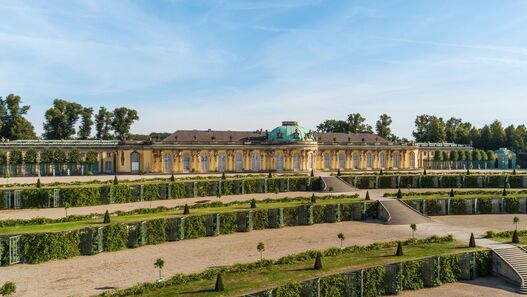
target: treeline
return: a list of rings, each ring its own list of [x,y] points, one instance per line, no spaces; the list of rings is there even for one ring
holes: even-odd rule
[[[415,121],[415,128],[412,134],[416,142],[442,143],[446,142],[470,145],[485,151],[498,149],[502,147],[509,148],[516,152],[522,152],[527,150],[527,127],[523,125],[516,126],[510,125],[505,128],[502,123],[498,120],[479,128],[469,122],[465,122],[459,118],[452,117],[446,121],[442,118],[436,116],[423,114],[418,116]],[[400,138],[393,134],[391,130],[392,118],[386,114],[381,115],[375,124],[374,128],[370,125],[366,123],[366,119],[359,113],[349,114],[347,120],[327,120],[317,126],[318,132],[370,133],[374,132],[380,136],[393,141],[407,141],[407,139]]]
[[[139,119],[137,111],[124,107],[119,107],[111,111],[101,106],[95,115],[93,107],[85,107],[80,104],[60,99],[54,99],[52,107],[45,112],[45,120],[43,124],[44,132],[42,136],[46,139],[88,139],[92,138],[92,129],[95,128],[95,139],[108,140],[112,139],[125,140],[130,138],[129,132],[132,124]],[[11,93],[5,99],[0,96],[0,137],[4,139],[14,140],[21,139],[36,139],[37,137],[33,125],[24,117],[30,108],[29,104],[21,106],[22,98]]]

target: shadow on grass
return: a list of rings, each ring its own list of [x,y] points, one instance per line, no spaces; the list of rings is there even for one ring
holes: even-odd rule
[[[206,293],[215,292],[215,290],[213,289],[200,289],[202,290],[187,291],[183,291],[178,294],[193,294]]]
[[[100,291],[105,290],[113,290],[118,288],[116,287],[110,286],[106,286],[104,287],[98,287],[94,289],[98,290],[102,290]]]

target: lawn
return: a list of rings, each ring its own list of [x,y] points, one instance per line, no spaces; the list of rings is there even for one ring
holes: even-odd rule
[[[417,195],[403,196],[402,200],[420,200],[437,199],[460,198],[465,198],[463,199],[472,198],[500,198],[504,196],[493,194],[457,194],[453,197],[450,197],[448,193],[445,194],[420,195]],[[505,197],[516,198],[527,197],[527,194],[509,194]],[[396,198],[394,197],[388,197],[391,198]]]
[[[48,232],[74,230],[92,226],[102,226],[102,217],[97,219],[78,221],[30,225],[21,225],[4,227],[0,227],[0,235],[4,235],[30,233]],[[135,222],[160,218],[183,216],[183,209],[172,209],[167,211],[150,213],[116,216],[111,216],[112,223],[124,223]],[[250,209],[250,200],[242,204],[235,204],[227,206],[192,208],[190,210],[190,214],[202,214],[232,212]],[[306,203],[306,198],[299,198],[298,200],[285,202],[257,202],[257,207],[262,209],[299,206]],[[322,205],[326,204],[345,203],[364,201],[360,198],[340,198],[336,197],[328,199],[318,199],[316,203]]]
[[[191,281],[185,284],[170,286],[152,291],[139,296],[211,296],[237,296],[263,289],[277,287],[285,284],[322,276],[361,268],[369,266],[373,266],[432,256],[455,253],[472,250],[464,243],[453,241],[449,242],[409,245],[404,247],[404,256],[398,257],[394,256],[396,248],[392,247],[369,251],[362,251],[335,256],[327,256],[323,258],[323,270],[312,270],[314,260],[311,259],[290,264],[273,265],[263,268],[258,268],[249,272],[225,273],[223,277],[225,292],[214,292],[215,279]]]

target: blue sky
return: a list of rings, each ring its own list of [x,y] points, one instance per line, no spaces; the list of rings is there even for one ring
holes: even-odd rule
[[[172,131],[179,129],[271,129],[283,120],[297,120],[312,129],[325,118],[345,118],[347,114],[358,112],[366,116],[372,125],[381,113],[388,113],[394,119],[393,130],[400,136],[410,136],[416,115],[426,113],[447,117],[456,116],[480,125],[499,118],[506,124],[524,124],[527,98],[527,1],[396,1],[245,0],[99,1],[0,1],[0,95],[16,93],[32,106],[29,117],[38,132],[42,131],[43,114],[57,97],[97,108],[102,105],[109,107],[126,106],[139,110],[140,121],[133,125],[133,132]]]

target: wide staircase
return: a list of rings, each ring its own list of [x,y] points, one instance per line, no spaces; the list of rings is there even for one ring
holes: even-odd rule
[[[527,295],[527,251],[522,248],[518,247],[511,247],[507,248],[501,248],[493,249],[493,251],[509,264],[522,280],[518,293],[521,294]]]
[[[335,192],[339,193],[344,192],[352,192],[357,191],[357,189],[344,182],[335,176],[321,176],[323,181],[326,185],[325,191],[328,192]]]
[[[431,220],[405,204],[403,202],[396,200],[380,200],[380,202],[389,213],[390,217],[386,224],[395,225],[401,225],[427,223],[431,222]]]

